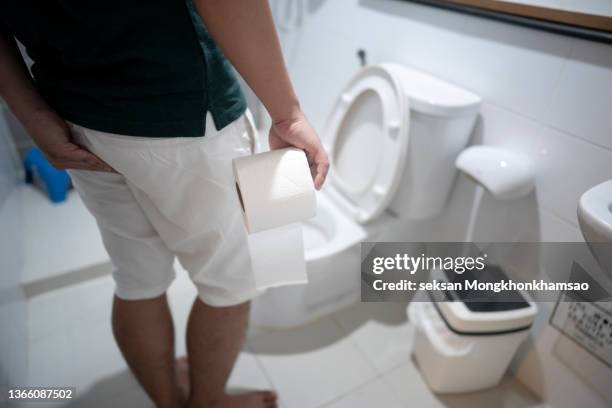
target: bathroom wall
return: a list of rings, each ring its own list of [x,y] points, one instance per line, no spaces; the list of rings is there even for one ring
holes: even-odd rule
[[[24,297],[20,288],[21,276],[23,265],[22,209],[20,192],[18,188],[20,179],[17,152],[9,133],[8,127],[5,120],[6,109],[0,99],[0,273],[1,277],[0,282],[0,388],[9,385],[17,386],[24,384],[26,364],[27,331],[26,324],[26,307]],[[0,397],[1,406],[3,397]]]
[[[327,115],[341,88],[359,68],[358,49],[365,49],[368,63],[395,61],[432,74],[482,95],[485,101],[471,142],[510,147],[531,156],[538,167],[536,192],[523,199],[502,203],[486,196],[480,206],[475,226],[476,241],[582,241],[577,223],[576,208],[579,196],[589,188],[612,177],[612,46],[600,44],[395,0],[277,0],[271,2],[292,77],[305,110],[318,130],[322,132]],[[513,367],[520,379],[551,406],[609,406],[612,402],[611,369],[563,336],[548,323],[554,303],[540,303],[541,311],[531,337],[514,361]],[[407,223],[398,228],[396,237],[414,241],[463,240],[474,197],[474,185],[464,177],[458,177],[446,212],[433,221]]]

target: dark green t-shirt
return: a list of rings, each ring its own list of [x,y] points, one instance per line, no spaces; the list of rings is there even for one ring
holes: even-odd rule
[[[221,129],[239,117],[246,110],[246,103],[233,69],[208,33],[191,0],[1,0],[0,5],[0,19],[3,31],[14,36],[23,44],[34,63],[31,68],[37,88],[46,101],[65,119],[86,127],[107,132],[137,136],[160,137],[203,136],[205,131],[206,112],[210,111],[217,129]]]

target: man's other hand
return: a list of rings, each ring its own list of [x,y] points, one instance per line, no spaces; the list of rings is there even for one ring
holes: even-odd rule
[[[111,166],[83,147],[75,143],[72,139],[71,130],[65,121],[58,116],[55,112],[47,110],[43,110],[30,114],[24,124],[28,132],[47,159],[56,169],[74,169],[95,171],[114,172]]]

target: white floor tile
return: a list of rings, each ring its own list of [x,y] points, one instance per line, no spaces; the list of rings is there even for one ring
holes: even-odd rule
[[[75,376],[74,371],[74,362],[68,352],[72,343],[69,335],[66,331],[31,342],[28,346],[28,367],[27,384],[33,386],[72,386],[72,380]]]
[[[103,319],[105,320],[88,322],[79,327],[71,329],[73,341],[70,347],[70,352],[73,356],[73,360],[72,364],[76,366],[78,377],[73,380],[82,387],[94,386],[99,378],[111,377],[118,373],[127,369],[126,364],[114,339],[112,332],[110,319]]]
[[[35,340],[55,333],[59,331],[64,331],[68,328],[75,325],[75,321],[87,321],[109,319],[110,315],[114,288],[114,283],[109,275],[83,282],[73,286],[65,287],[35,296],[28,301],[28,315],[29,339]]]
[[[393,388],[397,397],[407,406],[426,407],[445,407],[462,408],[502,406],[506,408],[523,408],[540,406],[541,402],[526,388],[513,377],[507,375],[498,386],[483,391],[461,394],[434,394],[428,387],[414,363],[410,362],[390,372],[383,377],[383,381]]]
[[[530,408],[541,407],[541,402],[525,387],[512,376],[505,376],[498,386],[478,392],[462,394],[456,394],[440,395],[439,398],[443,405],[458,408],[486,407],[497,406],[501,406],[505,408]]]
[[[101,408],[114,407],[120,408],[124,407],[135,408],[153,408],[154,404],[146,394],[142,388],[138,387],[134,387],[107,399],[98,400],[98,403],[92,406],[78,401],[72,406],[76,408],[83,407]]]
[[[30,282],[58,275],[108,261],[108,256],[104,248],[95,220],[87,210],[75,190],[70,191],[67,201],[59,204],[53,204],[39,191],[30,185],[21,186],[23,196],[24,212],[27,216],[24,220],[25,262],[22,275],[23,282]]]
[[[378,379],[341,398],[324,407],[327,408],[371,408],[375,407],[394,408],[400,408],[405,406],[399,399],[389,385]]]
[[[72,407],[102,408],[109,407],[133,407],[137,408],[152,407],[153,404],[131,373],[126,369],[112,375],[104,377],[99,377],[96,382],[89,387],[85,388],[77,388],[75,397],[67,406]]]
[[[327,318],[303,327],[287,331],[276,332],[260,336],[251,342],[251,348],[257,355],[284,405],[293,408],[305,407],[310,408],[318,407],[333,400],[360,386],[376,376],[376,371],[349,340],[335,322],[331,319]]]
[[[396,396],[407,406],[435,408],[444,406],[430,390],[416,367],[412,361],[409,362],[391,371],[383,376],[382,380],[392,388]]]
[[[409,361],[411,354],[414,330],[407,320],[406,315],[406,305],[402,303],[361,303],[336,313],[334,317],[346,333],[357,346],[363,354],[377,369],[379,373],[385,373],[391,369]]]
[[[255,339],[256,337],[264,335],[270,333],[274,332],[275,330],[266,327],[254,325],[255,324],[249,324],[248,330],[247,333],[247,341],[250,341]]]
[[[259,390],[272,389],[272,386],[268,380],[259,363],[256,356],[248,352],[242,352],[239,356],[235,366],[230,376],[228,383],[228,391],[232,393],[248,390]]]
[[[126,365],[116,345],[111,332],[110,319],[106,319],[87,321],[82,320],[76,321],[72,326],[30,342],[29,346],[28,383],[34,386],[77,386],[77,394],[89,393],[91,389],[95,389],[98,396],[109,396],[125,389],[136,382],[119,381],[109,385],[107,381],[126,369]]]

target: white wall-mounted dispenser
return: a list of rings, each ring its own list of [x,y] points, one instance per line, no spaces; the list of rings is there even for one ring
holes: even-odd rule
[[[497,199],[513,199],[523,197],[533,190],[534,186],[535,172],[532,162],[524,155],[504,148],[489,146],[474,146],[466,149],[459,155],[455,163],[457,168],[486,189]]]

